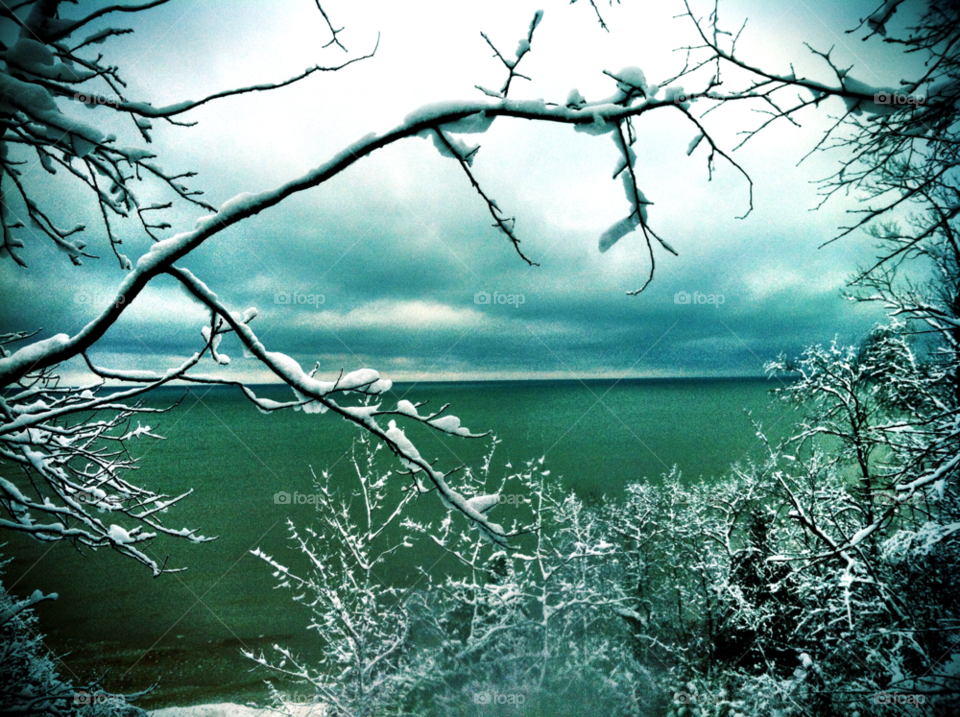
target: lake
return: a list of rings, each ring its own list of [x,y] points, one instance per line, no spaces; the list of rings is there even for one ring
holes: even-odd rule
[[[84,556],[67,544],[38,544],[8,532],[3,554],[14,561],[6,567],[2,582],[21,597],[37,589],[61,595],[56,603],[43,603],[37,610],[50,647],[66,656],[60,674],[85,679],[107,672],[106,689],[131,692],[160,681],[158,689],[139,703],[147,709],[210,702],[264,700],[263,674],[240,655],[240,648],[266,649],[276,642],[306,654],[316,647],[305,632],[307,611],[291,601],[291,592],[274,590],[270,568],[248,552],[257,546],[284,562],[296,564],[297,555],[288,549],[286,518],[301,524],[310,521],[313,506],[275,503],[277,491],[313,493],[311,471],[332,467],[334,476],[348,475],[350,445],[358,430],[336,416],[287,411],[264,416],[234,390],[219,388],[164,388],[150,398],[155,406],[183,399],[170,413],[141,419],[167,440],[131,443],[131,451],[141,457],[140,469],[131,481],[173,495],[193,487],[193,494],[171,510],[164,524],[176,529],[185,525],[220,539],[197,546],[170,538],[154,540],[153,557],[189,570],[153,579],[147,569],[104,549]],[[631,380],[535,381],[396,384],[386,400],[430,401],[422,413],[445,404],[474,432],[493,430],[501,440],[492,463],[494,476],[503,476],[505,464],[544,457],[552,476],[590,503],[617,498],[629,481],[656,481],[675,464],[686,479],[719,476],[735,461],[762,460],[765,453],[745,410],[775,439],[788,430],[793,420],[790,409],[768,395],[776,383],[762,379]],[[475,466],[486,451],[486,443],[409,430],[424,457],[450,469],[461,463]],[[422,541],[389,579],[406,585],[415,583],[414,565],[434,563],[440,555]],[[444,514],[434,496],[424,496],[410,510],[438,516]],[[261,387],[258,394],[287,401],[291,393],[283,387]],[[454,568],[441,559],[431,573]]]

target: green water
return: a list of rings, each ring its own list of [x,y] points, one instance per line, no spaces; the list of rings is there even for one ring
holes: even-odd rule
[[[108,671],[106,687],[118,691],[135,691],[160,680],[160,688],[140,703],[146,708],[263,698],[262,674],[240,655],[240,648],[267,649],[276,642],[307,654],[315,647],[303,630],[308,617],[286,591],[276,591],[268,565],[248,554],[255,546],[294,566],[298,557],[287,548],[285,521],[310,522],[313,506],[276,504],[274,494],[279,491],[313,493],[309,464],[318,470],[333,465],[335,477],[350,469],[348,451],[358,430],[336,417],[289,412],[264,415],[230,389],[192,389],[176,409],[150,422],[167,441],[147,441],[131,447],[142,459],[135,482],[172,495],[193,487],[195,493],[171,510],[165,522],[169,527],[200,527],[203,534],[220,536],[213,544],[193,545],[167,538],[155,541],[154,558],[189,570],[153,579],[146,569],[105,550],[83,556],[66,544],[40,545],[8,533],[4,554],[15,559],[7,568],[4,583],[20,596],[38,589],[59,592],[60,600],[38,607],[42,627],[55,651],[73,653],[64,660],[63,674],[83,679]],[[448,403],[471,431],[493,430],[502,440],[493,463],[495,477],[504,474],[503,464],[544,456],[552,475],[590,502],[617,497],[626,483],[646,478],[655,481],[674,464],[688,477],[721,475],[731,462],[764,456],[745,408],[775,437],[788,429],[792,419],[786,407],[769,399],[770,381],[740,380],[556,381],[397,384],[392,400],[430,401],[428,409]],[[486,447],[479,441],[440,438],[410,430],[423,456],[447,468],[478,462]],[[403,565],[385,578],[409,586],[415,582],[414,564],[431,565],[441,556],[420,542]],[[442,515],[437,499],[427,495],[411,507],[426,517]],[[184,395],[183,389],[165,389],[153,402],[173,401]],[[286,401],[287,390],[265,388],[265,395]],[[451,567],[442,560],[432,568],[433,575]]]

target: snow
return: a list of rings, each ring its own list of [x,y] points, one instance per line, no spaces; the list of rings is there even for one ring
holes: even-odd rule
[[[11,407],[12,413],[19,415],[34,413],[38,413],[49,409],[49,405],[42,399],[38,399],[32,403],[25,405],[15,405]]]
[[[441,132],[434,130],[428,130],[423,133],[419,133],[421,137],[432,139],[433,143],[442,156],[453,158],[464,161],[470,166],[480,146],[470,147],[461,140],[457,138],[449,137],[444,133],[441,139]]]
[[[621,70],[616,76],[621,82],[617,84],[621,91],[626,92],[633,88],[641,90],[645,96],[651,96],[647,89],[647,84],[645,75],[639,67],[631,66]]]
[[[484,541],[502,544],[502,539],[501,537],[505,532],[502,525],[490,522],[487,526],[481,526],[481,535]]]
[[[134,370],[112,369],[109,371],[110,377],[115,378],[133,381],[153,381],[158,380],[162,377],[155,372],[144,370]]]
[[[13,355],[6,358],[0,359],[0,376],[29,370],[38,362],[55,351],[64,347],[69,343],[70,337],[66,334],[61,333],[47,339],[32,343],[16,351]]]
[[[699,133],[693,138],[689,144],[686,153],[689,157],[692,153],[698,146],[704,137],[703,133]]]
[[[417,418],[419,417],[416,407],[408,400],[404,399],[397,403],[397,411],[406,415]]]
[[[265,352],[265,355],[272,367],[279,371],[291,383],[296,384],[300,384],[306,381],[311,381],[317,385],[322,383],[308,378],[297,361],[287,355],[280,352]],[[321,393],[326,393],[333,388],[333,384],[327,383]]]
[[[404,119],[404,125],[413,125],[439,119],[446,115],[463,113],[468,115],[472,115],[483,111],[486,107],[474,101],[445,101],[425,105],[408,114]]]
[[[263,708],[256,708],[230,703],[219,703],[186,707],[174,707],[151,711],[146,713],[152,717],[261,717],[272,712]],[[293,717],[323,717],[327,712],[323,705],[316,704],[312,705],[290,705]]]
[[[615,605],[610,608],[614,613],[622,617],[642,623],[646,623],[646,619],[639,613],[629,608]]]
[[[466,505],[479,513],[484,514],[488,512],[498,504],[500,500],[500,493],[496,494],[484,495],[474,497],[467,500]]]
[[[574,128],[577,132],[585,133],[590,135],[597,136],[611,132],[616,128],[616,124],[607,122],[602,115],[602,109],[594,106],[588,109],[584,108],[583,113],[590,113],[593,118],[593,122],[576,124]],[[621,109],[613,105],[608,105],[603,107]]]
[[[125,529],[115,524],[112,524],[108,532],[108,537],[113,541],[120,544],[127,544],[135,542],[135,541]]]
[[[639,218],[634,214],[621,220],[610,227],[601,235],[598,245],[599,250],[602,254],[608,250],[622,238],[634,230],[639,224]]]
[[[365,423],[370,423],[380,409],[380,405],[372,405],[370,406],[351,406],[341,407],[344,413],[350,416]]]
[[[61,141],[63,133],[68,133],[72,140],[79,138],[90,144],[100,143],[104,138],[103,134],[94,127],[72,119],[61,113],[51,95],[43,87],[18,80],[5,73],[0,73],[0,110],[22,114],[37,122],[38,128],[54,141]]]
[[[22,67],[35,64],[49,66],[53,66],[55,62],[55,57],[46,46],[35,40],[27,38],[20,38],[12,48],[5,53],[7,61],[20,65]]]
[[[876,530],[879,524],[874,523],[865,527],[858,531],[850,538],[849,545],[851,547],[858,545],[864,539]]]
[[[118,34],[125,34],[133,31],[119,28],[108,27],[89,35],[80,43],[84,45],[91,44],[101,44],[110,36]]]
[[[671,85],[664,89],[664,101],[669,102],[674,102],[679,96],[685,96],[684,87],[676,85]]]
[[[250,209],[261,199],[262,195],[246,192],[237,195],[223,203],[219,209],[217,214],[235,214]]]
[[[867,24],[874,32],[882,36],[886,37],[886,29],[885,25],[896,11],[898,7],[904,0],[886,0],[886,2],[876,11],[867,18]]]
[[[159,108],[155,108],[148,103],[138,102],[125,102],[118,105],[119,109],[153,117],[167,116],[180,113],[188,109],[194,105],[196,101],[190,100],[186,100],[181,102]]]
[[[303,405],[295,407],[295,410],[303,410],[304,413],[311,414],[323,414],[329,409],[319,401],[313,400],[294,388],[293,391],[298,401],[300,401]]]
[[[586,104],[586,100],[580,93],[577,88],[572,88],[568,94],[566,102],[566,106],[572,108],[578,108]]]
[[[465,436],[473,436],[467,428],[461,427],[459,418],[452,415],[448,415],[429,421],[429,424],[443,431],[454,435]]]
[[[391,420],[388,425],[388,429],[386,433],[386,437],[395,444],[398,449],[405,455],[418,460],[422,460],[418,451],[411,441],[406,437],[404,431],[396,425],[395,421]],[[401,462],[407,467],[414,472],[421,471],[422,468],[401,456]]]
[[[126,147],[120,148],[117,151],[125,156],[129,161],[134,162],[142,161],[142,160],[156,157],[156,155],[148,150],[132,147]]]
[[[243,192],[226,201],[221,205],[216,214],[203,216],[197,219],[195,226],[198,231],[208,230],[211,226],[230,218],[239,213],[251,210],[270,196],[266,193],[255,193]],[[161,242],[153,247],[154,249],[167,242]],[[187,234],[173,239],[177,239],[183,236],[192,236]]]
[[[164,261],[177,252],[187,247],[190,241],[196,237],[196,232],[185,232],[165,240],[159,242],[153,245],[150,250],[140,257],[136,266],[138,272],[143,273],[154,269],[156,265]],[[197,221],[199,225],[203,218]]]
[[[636,163],[636,155],[632,148],[628,146],[626,154],[623,153],[623,148],[621,145],[619,134],[613,134],[612,137],[620,152],[620,158],[613,174],[614,178],[618,175],[628,166],[633,167]]]
[[[28,498],[21,493],[17,486],[0,476],[0,487],[5,493],[7,498],[12,500],[13,502],[22,504],[23,505],[29,505],[30,502]]]
[[[488,116],[485,111],[480,111],[455,122],[447,123],[441,125],[442,131],[460,134],[467,133],[483,133],[490,127],[495,118],[494,116]]]

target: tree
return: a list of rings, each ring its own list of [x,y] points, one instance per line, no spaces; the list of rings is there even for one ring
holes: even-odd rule
[[[322,658],[314,664],[278,645],[274,648],[280,657],[271,660],[264,654],[243,653],[281,678],[296,680],[304,686],[296,688],[303,696],[334,709],[336,714],[364,716],[383,714],[396,708],[417,684],[415,662],[410,659],[413,637],[409,602],[416,602],[416,596],[407,597],[399,587],[384,584],[382,577],[393,553],[412,546],[407,536],[391,536],[406,504],[417,494],[411,490],[398,499],[389,470],[383,471],[377,456],[383,445],[364,435],[355,442],[351,459],[351,482],[337,489],[330,473],[324,470],[319,478],[314,474],[318,508],[316,524],[298,528],[288,519],[289,534],[299,552],[307,558],[309,572],[302,576],[256,548],[253,553],[274,568],[279,587],[295,590],[295,600],[308,607],[311,614],[308,630],[314,630],[322,647]],[[278,707],[290,706],[292,701],[268,681]]]

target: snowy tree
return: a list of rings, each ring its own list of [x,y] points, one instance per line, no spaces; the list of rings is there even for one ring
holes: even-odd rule
[[[808,654],[823,657],[819,667],[822,691],[848,694],[902,692],[920,695],[943,708],[956,702],[957,585],[953,579],[959,555],[955,538],[958,498],[956,484],[944,478],[933,490],[904,490],[930,469],[915,459],[923,452],[934,462],[930,444],[941,445],[945,437],[936,435],[940,417],[954,395],[934,357],[916,354],[903,324],[896,321],[878,329],[859,347],[811,347],[797,362],[777,361],[769,366],[774,371],[792,370],[799,377],[780,392],[806,414],[784,457],[793,465],[777,472],[782,512],[801,532],[777,548],[770,561],[793,565],[804,610],[798,624],[798,634],[818,635],[819,645],[807,645]]]
[[[315,664],[279,645],[274,646],[275,657],[245,651],[243,655],[268,668],[276,677],[297,681],[297,695],[311,694],[313,700],[334,715],[366,716],[394,711],[417,684],[415,669],[425,670],[410,659],[413,641],[411,605],[418,597],[383,581],[394,553],[413,546],[407,535],[396,536],[395,528],[404,507],[417,493],[411,489],[398,498],[391,471],[382,469],[378,454],[383,446],[365,435],[354,442],[351,480],[334,482],[329,471],[314,476],[317,499],[317,521],[301,528],[288,521],[290,537],[299,553],[307,559],[306,573],[301,574],[258,549],[252,552],[274,568],[279,587],[295,591],[294,599],[310,610],[309,630],[315,633],[323,654]],[[268,681],[278,710],[294,706],[284,692]]]
[[[947,577],[955,572],[958,505],[958,319],[957,180],[958,18],[956,3],[934,1],[913,5],[893,0],[883,3],[849,33],[859,33],[864,41],[881,42],[924,60],[915,74],[896,87],[873,87],[857,78],[856,68],[838,66],[829,52],[810,48],[823,63],[825,76],[813,79],[758,67],[736,47],[741,33],[722,28],[718,7],[702,21],[687,3],[687,15],[696,25],[701,44],[689,46],[688,75],[707,69],[712,75],[704,95],[719,105],[742,101],[761,103],[767,118],[758,126],[745,130],[745,142],[779,121],[795,122],[805,112],[839,107],[833,126],[812,150],[832,151],[839,157],[840,169],[822,182],[824,200],[851,192],[864,200],[852,223],[840,229],[831,242],[863,229],[876,240],[877,258],[852,276],[849,289],[850,299],[881,303],[892,321],[857,347],[813,347],[797,360],[780,359],[768,367],[793,379],[781,392],[806,414],[791,444],[773,453],[777,489],[768,500],[779,516],[768,563],[790,566],[788,584],[804,609],[799,622],[783,614],[782,620],[794,626],[793,647],[808,650],[803,666],[814,711],[827,711],[844,699],[855,701],[862,714],[902,708],[868,699],[885,691],[917,694],[934,713],[949,709],[956,694],[956,588]],[[803,635],[818,636],[821,662]],[[888,32],[900,14],[907,28]]]

